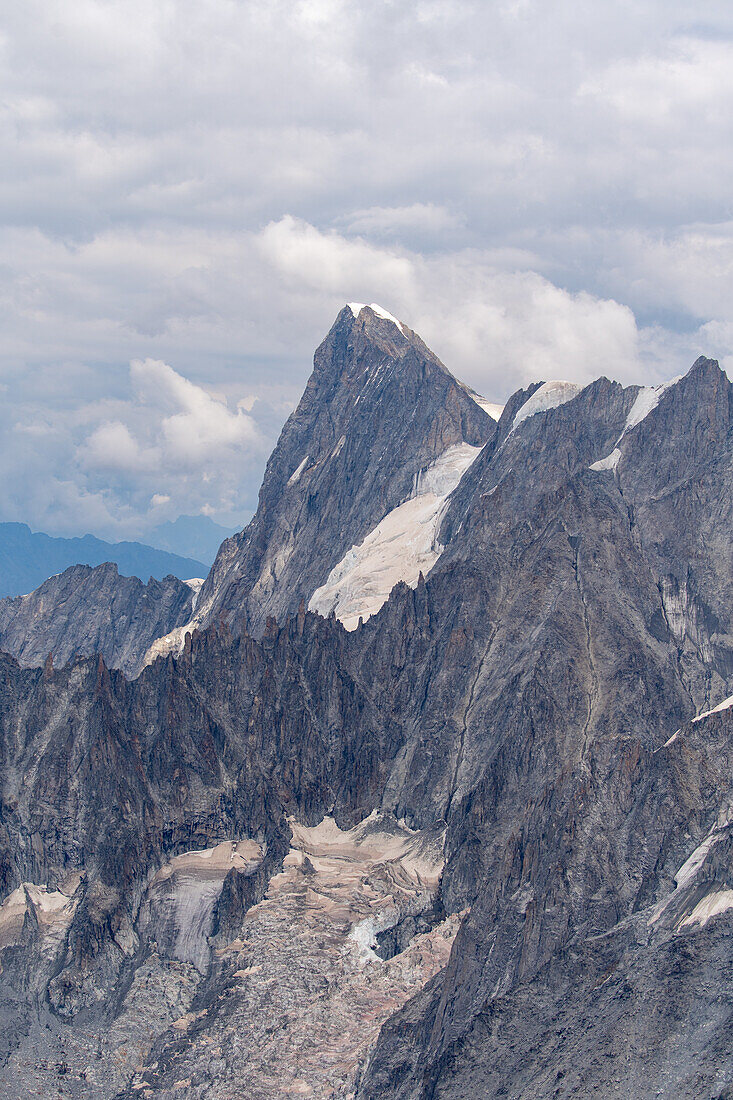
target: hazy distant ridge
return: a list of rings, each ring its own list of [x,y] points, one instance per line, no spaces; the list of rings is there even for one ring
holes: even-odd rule
[[[209,569],[200,560],[184,557],[135,542],[110,543],[90,535],[77,538],[61,538],[33,532],[25,523],[0,523],[0,597],[12,597],[32,591],[50,576],[77,564],[96,566],[106,562],[116,562],[120,574],[138,577],[146,582],[151,576],[160,579],[170,574],[183,579],[205,576]]]

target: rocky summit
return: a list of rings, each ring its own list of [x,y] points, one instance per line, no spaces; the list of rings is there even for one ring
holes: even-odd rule
[[[298,1097],[362,1100],[606,1097],[725,1098],[733,1093],[733,387],[715,362],[701,357],[682,378],[654,387],[539,380],[498,408],[458,383],[416,334],[377,305],[344,307],[315,357],[314,372],[268,463],[256,515],[244,531],[225,541],[199,593],[172,578],[137,587],[108,567],[65,574],[2,608],[0,682],[0,1096],[148,1100]]]

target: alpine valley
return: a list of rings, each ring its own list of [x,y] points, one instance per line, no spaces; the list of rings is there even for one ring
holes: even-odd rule
[[[0,602],[0,1031],[0,1098],[67,1097],[76,1100],[264,1100],[300,1097],[361,1100],[449,1100],[593,1097],[727,1098],[733,1088],[733,386],[714,361],[699,357],[685,376],[654,388],[539,380],[498,408],[456,380],[415,333],[378,306],[346,305],[316,353],[313,373],[267,464],[256,513],[246,529],[225,540],[203,584],[122,578],[113,565],[74,566],[26,596]]]

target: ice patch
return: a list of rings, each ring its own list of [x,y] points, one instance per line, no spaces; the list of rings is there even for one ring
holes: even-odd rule
[[[680,890],[684,889],[692,883],[703,864],[711,848],[720,838],[720,830],[716,827],[692,853],[679,869],[675,877],[676,886]]]
[[[386,515],[360,545],[352,547],[330,573],[325,583],[314,592],[308,608],[327,617],[333,611],[348,631],[355,629],[361,616],[365,621],[382,607],[394,586],[401,580],[415,588],[421,571],[426,576],[437,560],[443,548],[436,542],[437,530],[446,500],[482,449],[464,443],[451,446],[429,467],[418,475],[412,497]]]
[[[593,471],[600,471],[615,470],[621,457],[621,450],[617,447],[606,457],[590,465],[589,469]]]
[[[59,890],[49,890],[47,886],[27,882],[22,884],[9,894],[0,906],[0,949],[20,942],[26,914],[30,903],[33,907],[41,935],[61,935],[71,922],[79,900]]]
[[[556,380],[543,383],[521,407],[514,418],[510,432],[514,431],[522,422],[538,413],[550,410],[570,401],[580,393],[584,387],[579,384],[562,380]]]
[[[675,890],[657,905],[648,923],[653,925],[671,905],[673,912],[685,903],[685,892],[692,887],[712,848],[727,834],[733,817],[729,806],[721,808],[716,823],[707,835],[680,867],[675,876]],[[677,928],[696,922],[703,924],[717,912],[721,912],[731,907],[720,898],[715,901],[714,894],[721,895],[733,892],[726,890],[717,890],[706,896],[680,921]],[[723,908],[715,908],[718,904]]]
[[[504,410],[504,406],[496,403],[491,402],[472,391],[469,395],[475,403],[485,411],[494,421],[498,422]]]
[[[642,422],[657,405],[664,392],[682,379],[681,375],[655,387],[645,387],[641,389],[629,413],[622,436],[628,431]]]
[[[733,890],[726,889],[712,891],[698,903],[689,915],[682,920],[680,927],[688,926],[697,923],[703,926],[713,917],[733,908]]]
[[[639,392],[629,413],[623,430],[616,443],[615,449],[605,458],[589,466],[589,469],[594,471],[615,470],[621,457],[619,446],[627,432],[641,423],[658,404],[661,397],[665,391],[681,380],[681,375],[655,387],[643,387]]]
[[[191,578],[184,581],[184,582],[193,592],[192,604],[191,611],[195,611],[198,601],[201,589],[204,583],[204,578]]]
[[[730,696],[715,707],[710,710],[703,712],[695,718],[694,717],[693,722],[698,722],[704,718],[727,709],[733,708],[733,696]]]
[[[363,966],[370,962],[383,963],[383,961],[374,949],[378,942],[378,934],[392,928],[399,921],[399,914],[396,908],[390,908],[381,912],[379,917],[367,917],[353,926],[349,936],[350,941],[355,945],[359,964]]]
[[[287,481],[287,485],[290,486],[294,485],[298,481],[306,466],[309,459],[307,454]]]
[[[227,874],[233,869],[243,873],[251,873],[259,864],[264,854],[263,848],[256,842],[247,839],[239,842],[225,841],[209,849],[187,851],[174,857],[159,870],[151,881],[142,922],[149,921],[153,936],[164,954],[192,964],[203,973],[209,961],[208,937],[211,931],[214,909]]]
[[[403,335],[405,334],[405,326],[387,310],[375,303],[372,303],[367,307],[364,303],[348,303],[348,307],[356,319],[364,308],[369,308],[379,317],[395,324]]]

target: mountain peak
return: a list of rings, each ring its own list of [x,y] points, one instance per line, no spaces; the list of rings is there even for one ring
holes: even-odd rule
[[[358,319],[364,311],[368,311],[383,320],[394,323],[403,335],[407,335],[406,330],[406,326],[391,313],[376,303],[371,303],[369,306],[362,303],[353,302],[346,305],[351,312],[354,318]]]
[[[378,304],[345,304],[314,356],[314,368],[300,403],[284,427],[265,474],[257,514],[246,531],[224,546],[202,590],[197,616],[204,625],[223,613],[233,621],[245,609],[251,631],[258,633],[270,614],[281,620],[322,587],[336,565],[395,509],[416,495],[421,475],[445,455],[474,456],[495,430],[495,421],[412,330]]]

